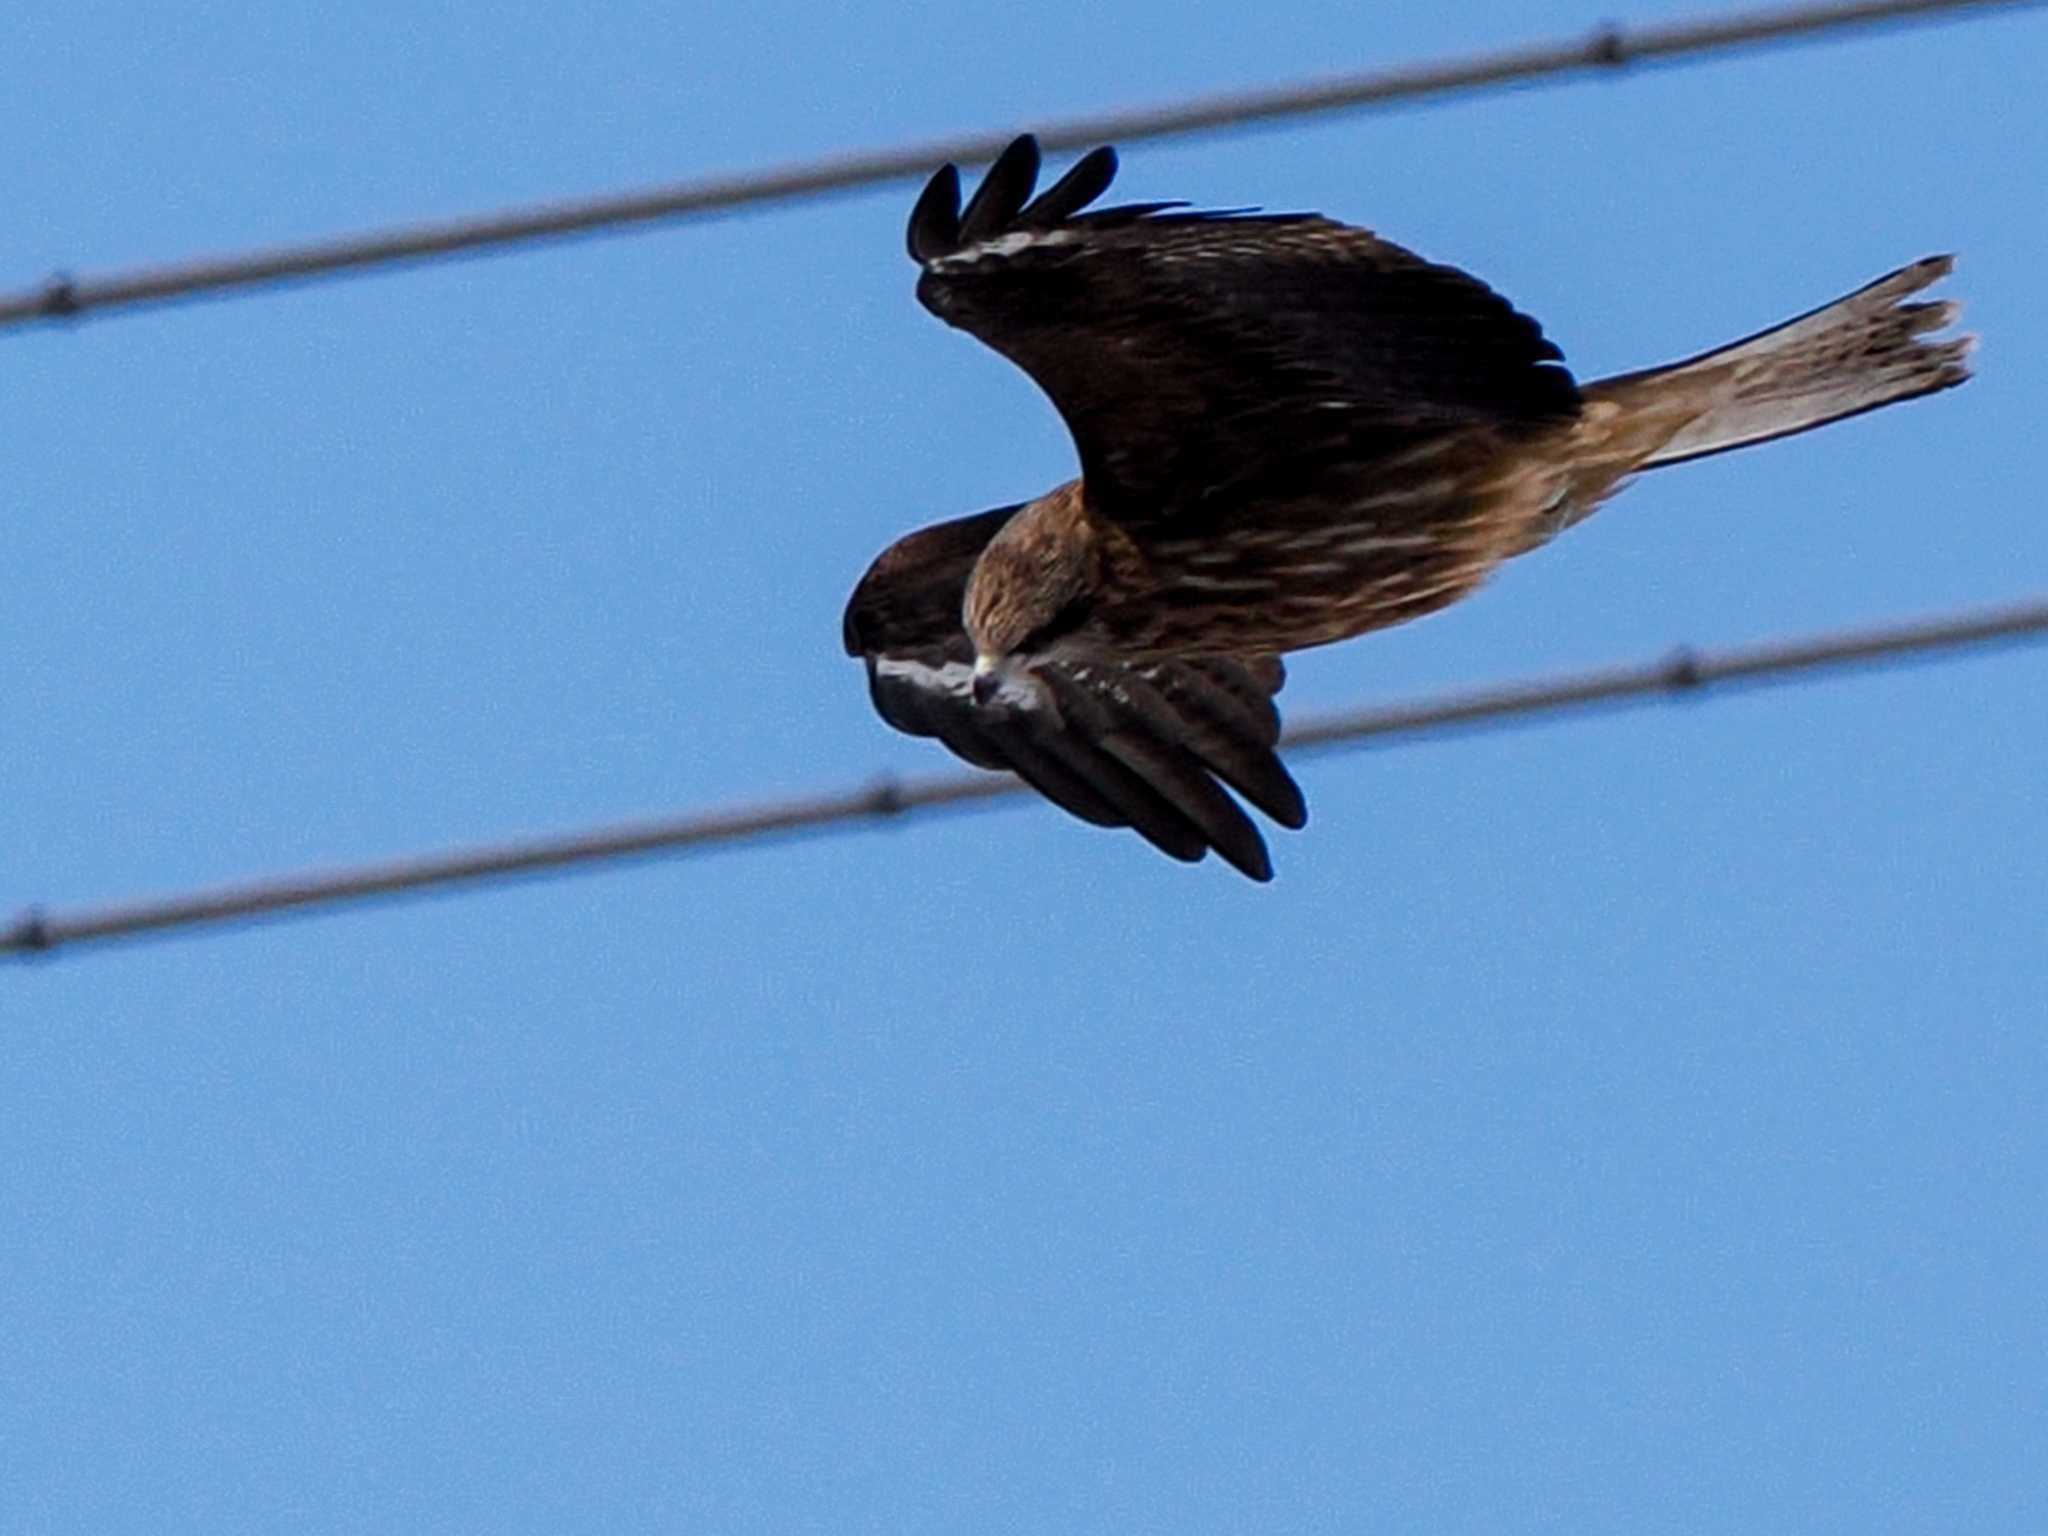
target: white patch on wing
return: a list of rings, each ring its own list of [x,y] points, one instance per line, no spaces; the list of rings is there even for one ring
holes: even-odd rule
[[[1043,707],[1047,701],[1045,686],[1026,669],[1006,662],[998,665],[997,669],[1000,685],[987,707],[1006,710],[1035,710]]]
[[[877,676],[892,681],[905,683],[924,691],[964,697],[970,693],[972,673],[968,663],[949,662],[937,668],[917,659],[899,656],[878,655],[874,662]]]
[[[968,662],[950,661],[937,666],[913,657],[885,654],[874,657],[875,675],[881,681],[902,685],[964,703],[972,697],[975,668]],[[1010,711],[1043,709],[1049,702],[1043,683],[1021,665],[999,664],[1000,687],[987,704],[974,707]]]
[[[1018,230],[968,246],[928,262],[927,269],[936,272],[954,271],[986,261],[1002,260],[1032,247],[1074,244],[1080,237],[1080,232],[1066,227],[1048,230]]]

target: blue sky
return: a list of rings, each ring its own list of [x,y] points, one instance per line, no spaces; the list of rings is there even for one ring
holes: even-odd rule
[[[2048,1524],[2048,1129],[2048,731],[2041,650],[1533,729],[1305,761],[1311,829],[1275,837],[1271,888],[1025,807],[68,957],[0,973],[0,1527],[24,1530],[2025,1530]],[[1065,433],[1025,379],[918,309],[899,242],[910,186],[744,217],[6,336],[9,541],[0,564],[0,907],[81,902],[945,766],[876,721],[837,639],[841,602],[871,555],[907,526],[1035,493],[1070,472]],[[1300,660],[1286,698],[1296,711],[2038,592],[2048,583],[2039,499],[2048,16],[2037,12],[1410,110],[1130,148],[1123,194],[1327,210],[1480,273],[1542,319],[1584,376],[1645,365],[1744,334],[1939,249],[1985,345],[1968,389],[1657,477],[1446,615]],[[1572,6],[1108,5],[617,7],[511,18],[495,7],[22,4],[0,107],[0,284],[220,250],[1579,31],[1600,17]]]

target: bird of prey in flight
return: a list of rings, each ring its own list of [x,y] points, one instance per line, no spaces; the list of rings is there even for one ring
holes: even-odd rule
[[[1971,339],[1924,340],[1955,321],[1957,305],[1908,299],[1951,270],[1950,257],[1927,257],[1792,321],[1679,363],[1579,385],[1537,324],[1472,276],[1325,217],[1141,203],[1087,211],[1113,180],[1115,151],[1097,148],[1035,198],[1040,150],[1028,134],[1010,143],[962,210],[957,168],[941,167],[916,201],[906,235],[922,304],[1022,367],[1051,399],[1075,439],[1080,475],[1034,499],[914,531],[885,550],[860,581],[844,617],[846,650],[865,660],[874,707],[893,727],[939,740],[970,763],[1014,772],[1067,811],[1099,826],[1129,826],[1173,858],[1194,862],[1212,849],[1252,879],[1271,878],[1269,854],[1244,805],[1291,829],[1306,823],[1304,797],[1277,755],[1282,655],[1416,618],[1465,596],[1497,566],[1586,517],[1636,472],[1770,440],[1964,382]]]

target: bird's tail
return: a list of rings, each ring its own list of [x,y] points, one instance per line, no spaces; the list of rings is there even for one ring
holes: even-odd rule
[[[1893,403],[1955,386],[1967,380],[1974,335],[1932,342],[1923,338],[1954,323],[1960,308],[1954,301],[1904,301],[1951,271],[1954,258],[1939,255],[1915,262],[1823,307],[1746,339],[1684,361],[1587,385],[1587,423],[1613,455],[1609,467],[1622,473],[1684,461],[1790,435]]]

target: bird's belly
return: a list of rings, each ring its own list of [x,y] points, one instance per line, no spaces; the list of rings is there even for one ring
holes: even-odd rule
[[[1221,653],[1282,652],[1324,645],[1411,619],[1447,605],[1474,589],[1513,548],[1496,519],[1457,518],[1424,529],[1334,525],[1312,529],[1242,530],[1228,538],[1159,545],[1152,552],[1150,589],[1133,602],[1111,605],[1098,616],[1111,637],[1130,649]]]

